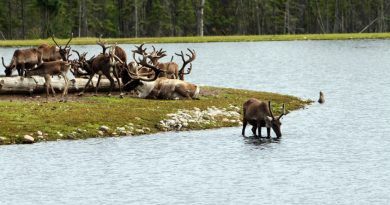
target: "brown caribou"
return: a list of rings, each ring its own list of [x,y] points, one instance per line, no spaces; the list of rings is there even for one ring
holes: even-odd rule
[[[71,67],[71,71],[75,77],[81,77],[87,75],[89,76],[90,75],[92,71],[91,69],[93,60],[94,60],[95,56],[93,56],[89,59],[86,58],[87,52],[85,52],[81,54],[77,51],[75,50],[71,50],[76,53],[78,57],[79,58],[71,61],[72,65]]]
[[[68,91],[69,81],[66,74],[69,71],[71,64],[65,61],[53,61],[49,62],[44,62],[39,65],[35,68],[27,71],[26,73],[26,77],[30,77],[35,75],[42,76],[43,76],[45,80],[46,96],[46,101],[48,101],[49,91],[50,88],[54,97],[55,96],[55,92],[51,84],[52,75],[57,75],[63,77],[65,82],[64,87],[62,94],[61,100],[59,101],[67,101],[67,95]]]
[[[272,128],[278,138],[282,137],[281,130],[281,124],[280,120],[285,113],[285,107],[283,103],[283,113],[279,116],[274,117],[272,112],[271,101],[268,102],[268,103],[260,101],[254,98],[251,98],[243,104],[243,122],[242,135],[245,136],[245,129],[248,122],[252,127],[252,131],[255,136],[261,137],[261,128],[266,126],[267,130],[267,138],[270,138],[270,129]],[[258,135],[256,135],[256,129],[258,129]]]
[[[70,47],[69,44],[71,41],[73,37],[73,33],[71,36],[71,37],[66,44],[65,47],[60,46],[55,40],[53,34],[51,37],[53,41],[56,45],[54,46],[46,44],[43,44],[38,47],[38,48],[42,53],[42,60],[45,62],[62,60],[65,61],[67,61],[69,56],[70,51]]]
[[[85,91],[92,79],[95,74],[99,75],[96,87],[95,88],[95,95],[97,94],[99,83],[102,75],[105,75],[106,77],[110,82],[110,87],[109,91],[107,95],[111,97],[111,93],[115,86],[115,82],[112,76],[111,77],[111,72],[113,72],[115,78],[116,78],[121,94],[120,92],[120,97],[122,97],[123,96],[121,84],[119,78],[119,74],[117,70],[114,68],[119,64],[124,64],[119,57],[118,57],[114,54],[115,52],[115,47],[111,48],[110,52],[107,54],[99,54],[92,62],[91,67],[91,71],[89,79],[84,88],[82,92],[79,93],[79,96],[83,95]]]
[[[42,63],[42,53],[36,48],[28,48],[30,49],[16,50],[13,55],[12,59],[9,65],[5,65],[3,56],[2,59],[2,63],[5,68],[5,72],[6,76],[11,76],[13,70],[15,67],[17,71],[19,76],[23,76],[25,73],[25,71],[34,68],[36,64],[37,65],[41,63]]]
[[[153,99],[198,99],[200,90],[198,86],[194,84],[177,79],[170,79],[163,77],[158,77],[160,73],[164,71],[153,65],[146,62],[146,58],[145,54],[143,60],[138,63],[141,65],[150,68],[154,72],[153,77],[146,77],[141,74],[132,73],[129,71],[122,73],[122,81],[124,85],[124,90],[128,91],[135,90],[139,92],[138,97],[142,98]]]

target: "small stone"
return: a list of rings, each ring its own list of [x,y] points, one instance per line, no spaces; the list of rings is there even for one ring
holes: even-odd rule
[[[144,134],[145,133],[143,129],[136,129],[135,132],[139,134]]]
[[[35,140],[32,136],[28,135],[24,135],[23,139],[23,143],[29,144],[34,143]]]
[[[103,136],[104,134],[104,132],[100,130],[97,132],[99,136]]]
[[[113,131],[112,136],[118,136],[118,135],[115,131],[114,133]]]
[[[69,139],[76,139],[76,135],[72,133],[70,134],[68,134],[67,137]]]
[[[99,130],[105,132],[107,132],[111,129],[107,126],[103,125],[99,127]]]
[[[229,122],[229,119],[228,118],[224,118],[223,117],[222,122]]]
[[[40,136],[44,134],[40,131],[37,131],[37,135]]]
[[[117,127],[116,130],[120,133],[125,131],[127,129],[124,127]]]
[[[142,119],[138,117],[135,117],[134,119],[139,121],[140,120]]]
[[[82,133],[84,131],[82,129],[78,128],[76,130],[77,133]]]
[[[6,143],[7,139],[8,138],[2,137],[0,135],[0,145]]]
[[[40,135],[39,135],[36,137],[40,140],[44,140],[44,136]]]
[[[237,121],[235,120],[230,120],[231,123],[237,123]]]
[[[151,130],[151,129],[147,127],[143,127],[142,130],[144,130],[146,132],[150,132]]]

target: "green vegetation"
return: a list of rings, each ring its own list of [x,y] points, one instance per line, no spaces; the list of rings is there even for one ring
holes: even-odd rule
[[[60,38],[67,38],[72,32],[79,37],[96,37],[101,34],[105,37],[150,37],[173,36],[194,36],[203,34],[208,36],[243,35],[295,34],[311,34],[375,32],[390,32],[390,0],[367,0],[361,1],[341,0],[227,0],[91,0],[2,0],[0,3],[0,39],[45,39],[53,34]]]
[[[115,97],[84,97],[79,100],[72,101],[65,103],[53,102],[45,103],[37,101],[15,100],[11,101],[7,100],[0,101],[0,135],[6,143],[22,143],[23,136],[27,134],[36,136],[37,130],[47,134],[42,140],[73,139],[82,139],[98,136],[98,130],[101,125],[105,125],[113,129],[132,123],[135,128],[148,127],[148,133],[155,133],[161,131],[157,126],[160,121],[167,118],[167,114],[176,112],[180,109],[192,109],[196,107],[204,110],[212,106],[219,108],[226,108],[232,105],[240,107],[249,98],[253,97],[264,100],[273,102],[274,112],[279,114],[281,104],[285,103],[288,111],[296,110],[310,103],[310,101],[305,101],[292,96],[281,95],[272,93],[210,87],[202,87],[202,95],[200,100],[183,100],[179,101],[165,100],[148,100],[129,97],[122,99]],[[238,125],[227,122],[219,121],[204,127],[196,127],[192,126],[191,129],[200,129],[233,126]],[[104,135],[109,136],[114,135],[111,131]]]
[[[206,36],[200,37],[196,36],[190,37],[164,37],[156,38],[158,37],[142,38],[109,38],[103,39],[109,43],[128,44],[153,43],[193,43],[216,42],[244,42],[267,41],[280,41],[303,40],[338,40],[361,39],[386,39],[390,38],[390,33],[350,33],[348,34],[307,34],[285,35],[260,35],[238,36]],[[45,43],[53,44],[52,39],[39,39],[35,40],[10,40],[0,41],[0,47],[25,46],[36,46]],[[97,38],[73,38],[70,44],[77,45],[83,45],[96,44]],[[69,39],[60,39],[56,40],[59,44],[66,44]]]

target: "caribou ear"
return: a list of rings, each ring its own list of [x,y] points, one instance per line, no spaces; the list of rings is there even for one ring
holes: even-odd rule
[[[266,126],[267,127],[271,127],[272,122],[273,118],[269,116],[266,116],[265,120]]]

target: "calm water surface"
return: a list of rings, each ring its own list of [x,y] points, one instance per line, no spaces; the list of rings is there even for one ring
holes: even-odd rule
[[[306,109],[290,113],[283,120],[283,140],[260,143],[240,136],[241,127],[201,131],[157,134],[149,136],[52,142],[29,145],[0,146],[0,204],[333,204],[390,204],[390,198],[390,109],[388,105],[390,98],[390,40],[361,40],[357,41],[311,41],[191,44],[165,44],[161,46],[171,53],[190,47],[195,49],[198,54],[192,73],[187,79],[198,84],[277,92],[317,100],[320,89],[325,93],[326,103],[322,105],[314,104]],[[74,46],[74,48],[91,53],[98,53],[98,46]],[[8,61],[14,49],[0,49],[0,54]],[[125,50],[130,51],[134,45],[127,45]]]

